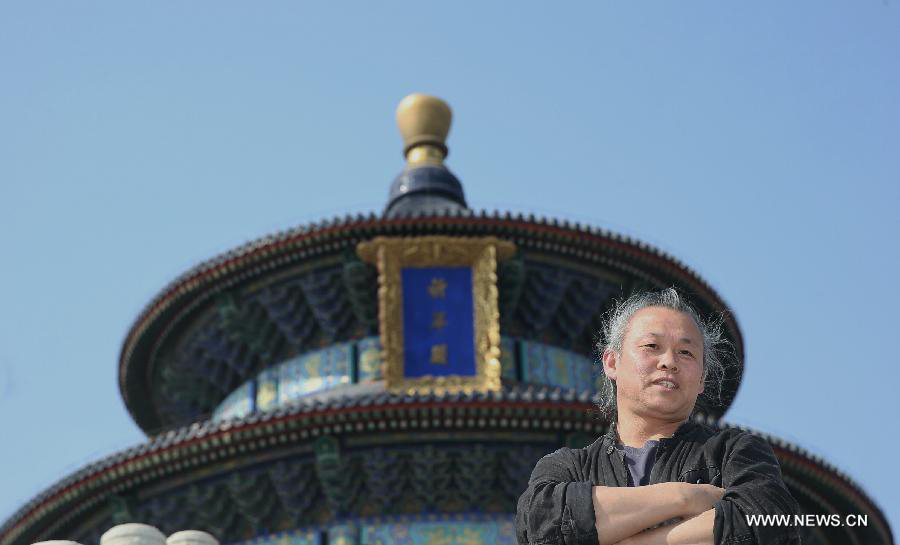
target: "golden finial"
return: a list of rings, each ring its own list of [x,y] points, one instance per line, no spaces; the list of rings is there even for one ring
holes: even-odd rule
[[[439,98],[425,94],[415,93],[404,98],[398,106],[396,115],[399,129],[404,140],[404,154],[410,167],[429,164],[434,165],[441,165],[448,152],[445,142],[451,123],[452,115],[449,105]]]

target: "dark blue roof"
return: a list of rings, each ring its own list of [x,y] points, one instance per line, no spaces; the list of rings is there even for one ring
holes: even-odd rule
[[[468,210],[462,186],[456,176],[441,164],[440,166],[419,166],[405,169],[395,179],[390,188],[389,199],[383,216],[389,218],[422,214],[431,214],[459,210]]]

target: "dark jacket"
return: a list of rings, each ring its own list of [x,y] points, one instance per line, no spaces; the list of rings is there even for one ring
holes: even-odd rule
[[[712,484],[726,489],[723,498],[715,504],[714,539],[715,544],[772,545],[800,543],[799,534],[794,526],[749,526],[745,516],[755,514],[799,514],[799,506],[785,486],[777,460],[770,445],[763,439],[748,432],[732,428],[719,430],[689,420],[681,425],[672,437],[661,439],[650,477],[650,484],[675,481]],[[563,448],[538,460],[527,487],[518,502],[516,524],[517,539],[520,545],[597,545],[598,538],[593,509],[591,490],[593,486],[628,486],[628,473],[621,449],[616,449],[617,436],[614,424],[608,433],[584,449]]]

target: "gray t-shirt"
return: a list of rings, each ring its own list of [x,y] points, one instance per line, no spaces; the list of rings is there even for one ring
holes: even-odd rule
[[[629,471],[631,479],[630,486],[643,486],[649,484],[651,470],[656,460],[657,450],[659,444],[659,440],[647,440],[643,447],[633,447],[622,445],[618,447],[625,452],[624,460]]]

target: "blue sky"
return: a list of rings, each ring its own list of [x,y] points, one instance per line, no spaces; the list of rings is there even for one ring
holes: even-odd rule
[[[744,332],[747,358],[744,381],[727,420],[780,436],[827,459],[865,488],[896,526],[900,521],[900,479],[890,469],[897,448],[898,371],[900,187],[900,7],[894,1],[760,1],[748,2],[425,3],[248,2],[5,2],[0,7],[0,301],[0,520],[63,476],[98,458],[143,440],[118,395],[116,364],[121,341],[142,307],[172,279],[204,259],[271,232],[339,215],[382,210],[392,178],[404,166],[393,111],[402,97],[417,90],[443,96],[455,110],[447,164],[463,182],[470,206],[565,218],[635,236],[681,259],[709,282],[731,306]]]

